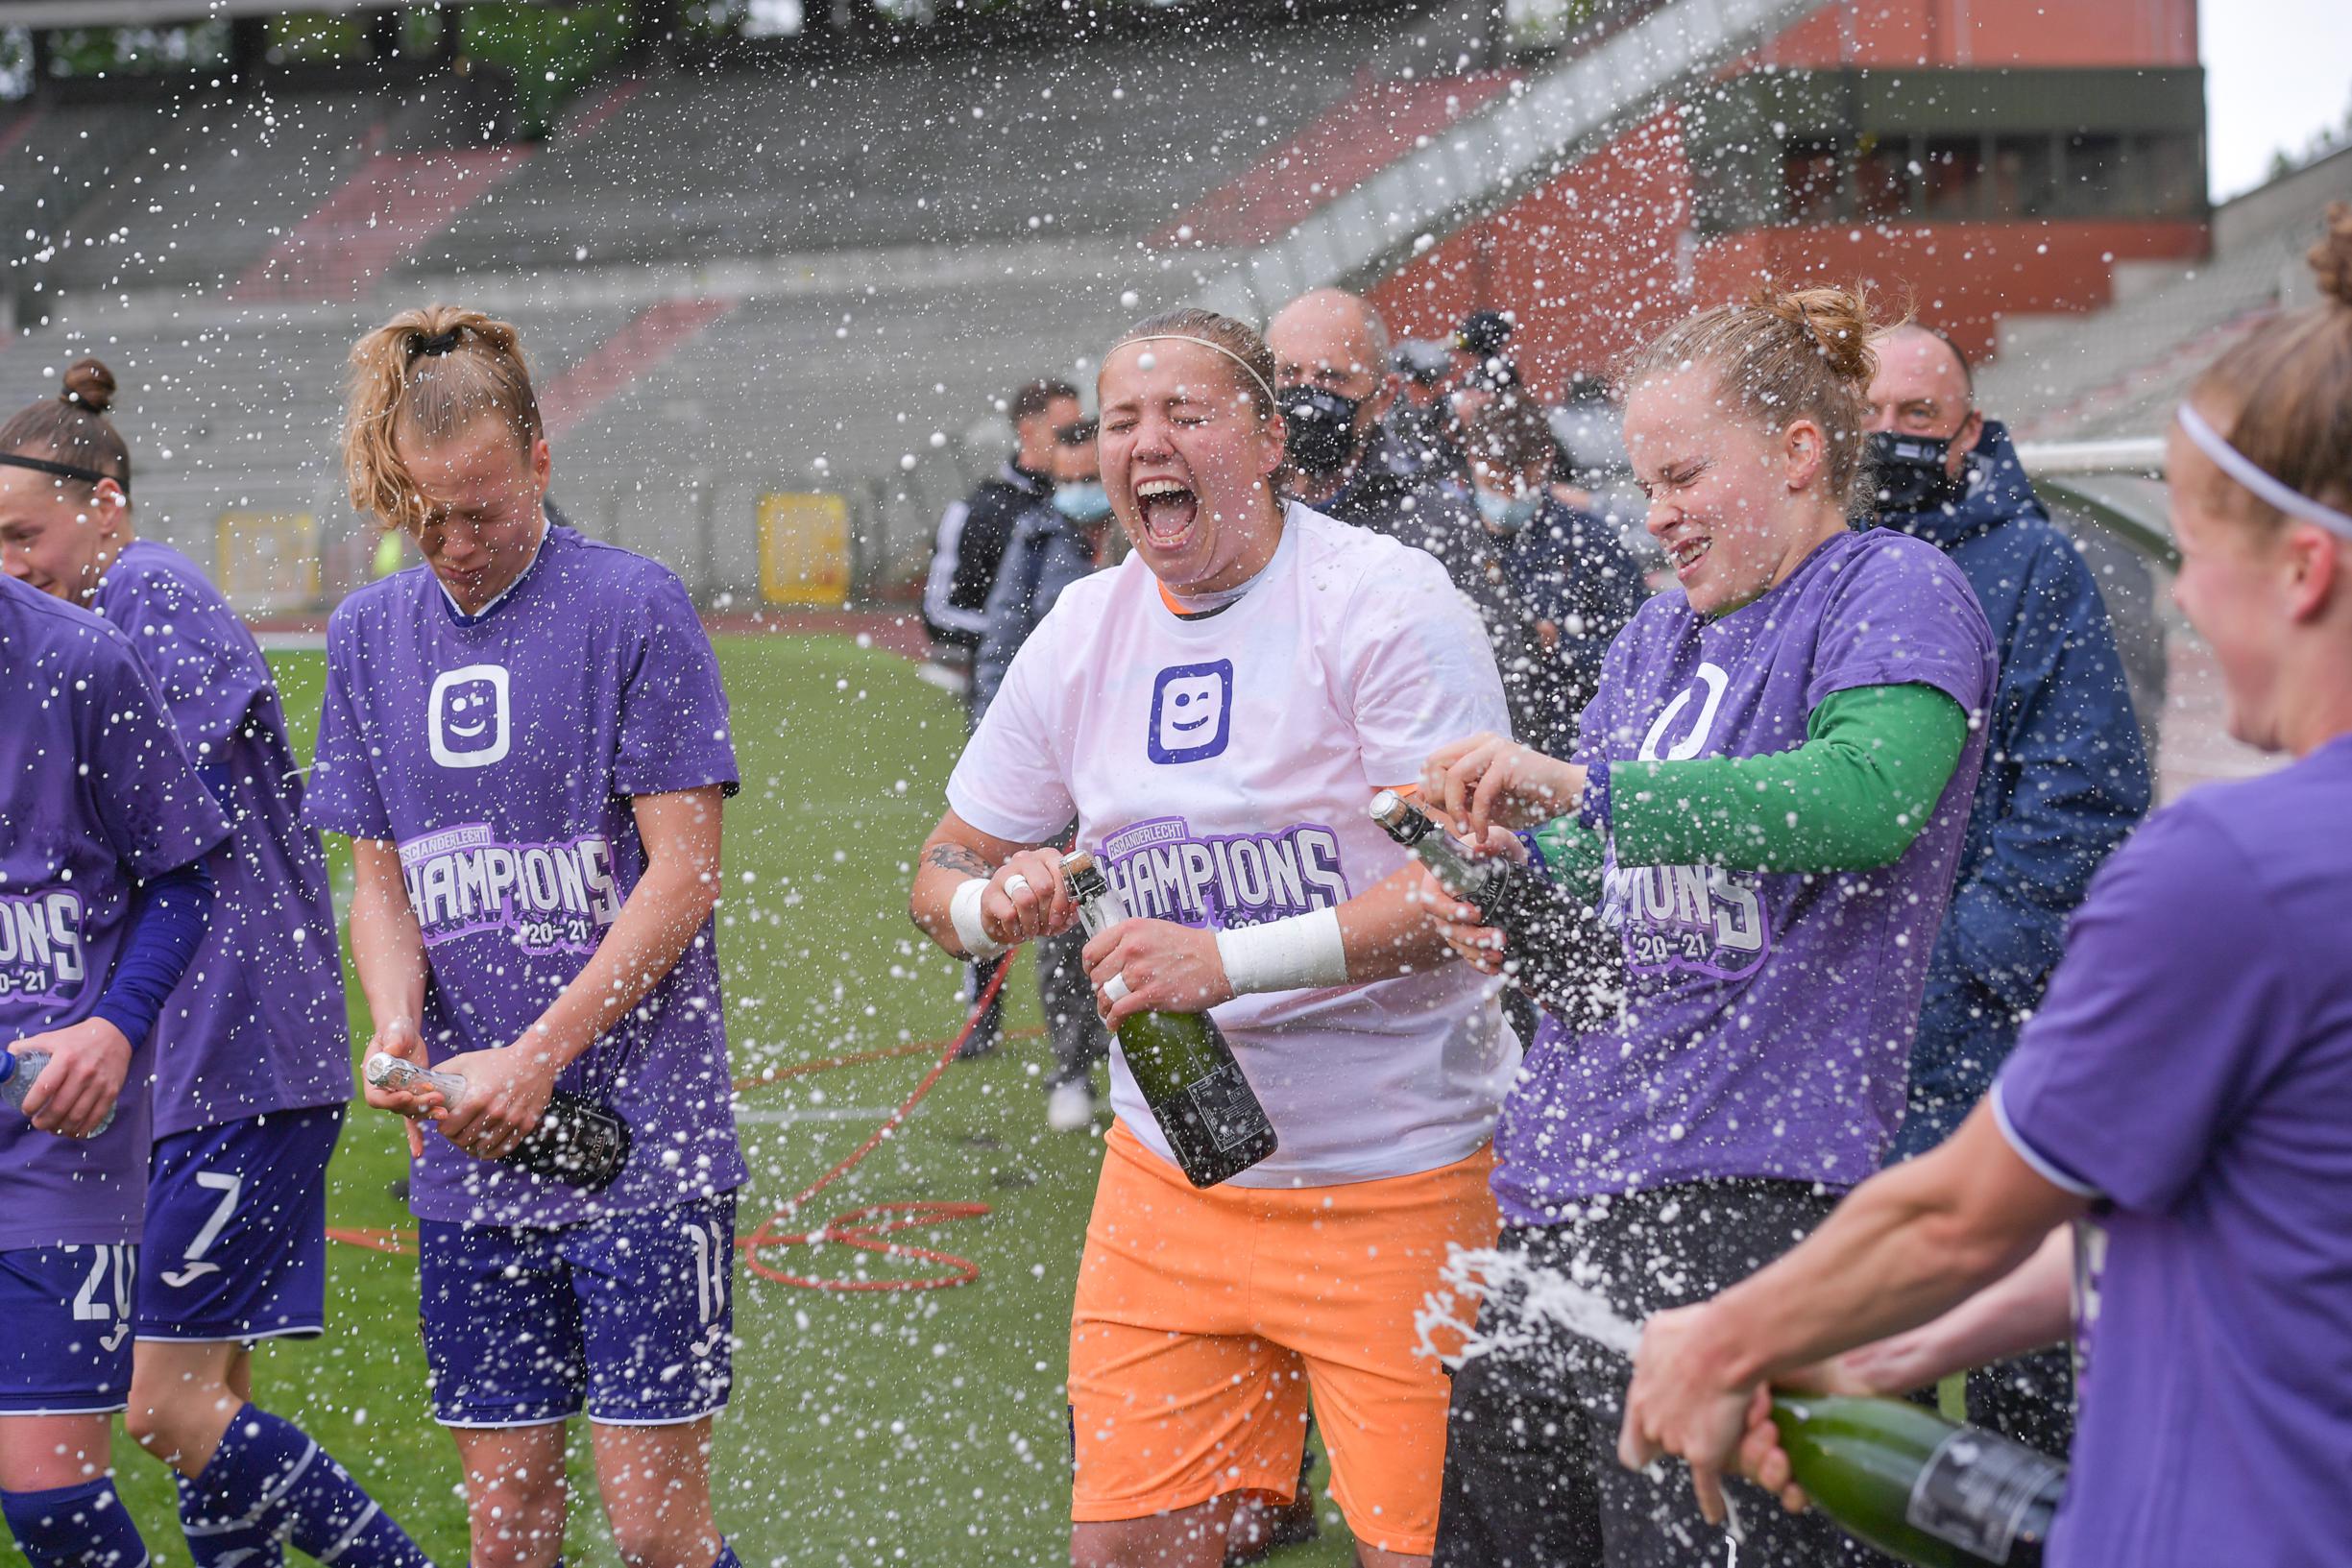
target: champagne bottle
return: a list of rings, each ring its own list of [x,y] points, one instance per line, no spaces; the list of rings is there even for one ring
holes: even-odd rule
[[[1613,947],[1604,955],[1596,939],[1578,929],[1590,924],[1575,902],[1529,866],[1507,857],[1475,857],[1463,851],[1430,817],[1394,790],[1383,789],[1371,799],[1368,813],[1394,841],[1418,856],[1448,893],[1477,907],[1487,925],[1505,933],[1505,975],[1516,986],[1564,1022],[1578,1029],[1597,1024],[1618,958]]]
[[[1500,858],[1473,858],[1437,829],[1436,821],[1394,789],[1382,789],[1370,800],[1369,814],[1397,843],[1412,850],[1427,865],[1450,894],[1477,905],[1490,922],[1498,924],[1525,899],[1525,883],[1533,879],[1524,866]]]
[[[613,1112],[573,1092],[558,1089],[552,1094],[538,1125],[498,1162],[593,1193],[609,1187],[627,1163],[633,1141],[628,1123]],[[362,1073],[373,1086],[418,1091],[427,1088],[438,1090],[451,1112],[459,1108],[471,1087],[461,1074],[431,1070],[380,1051],[369,1055]]]
[[[20,1053],[0,1049],[0,1099],[21,1111],[25,1100],[39,1073],[53,1058],[50,1052],[33,1050]],[[88,1136],[95,1137],[109,1129],[114,1121],[117,1107],[109,1107],[99,1124]]]
[[[1224,1036],[1207,1015],[1151,1011],[1129,1016],[1116,1031],[1127,1064],[1185,1176],[1198,1188],[1213,1187],[1264,1160],[1277,1148],[1277,1135]],[[1098,934],[1128,917],[1093,854],[1079,850],[1062,857],[1061,873],[1087,934]]]
[[[1919,1568],[2038,1568],[2066,1481],[2065,1465],[1987,1429],[1956,1425],[1919,1406],[1898,1400],[1776,1395],[1772,1414],[1795,1480],[1819,1508],[1858,1539]]]

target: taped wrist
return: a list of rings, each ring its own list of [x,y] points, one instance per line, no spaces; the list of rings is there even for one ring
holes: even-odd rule
[[[1216,940],[1228,983],[1236,995],[1339,986],[1348,982],[1344,940],[1336,908],[1324,908],[1306,914],[1218,932]]]
[[[978,877],[964,880],[952,894],[949,908],[951,922],[969,957],[976,961],[985,961],[1002,955],[1009,950],[1008,945],[997,941],[988,934],[982,921],[981,901],[991,880]]]

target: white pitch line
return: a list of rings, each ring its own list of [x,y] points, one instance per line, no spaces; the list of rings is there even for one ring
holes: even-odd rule
[[[783,1109],[757,1107],[740,1107],[735,1114],[738,1122],[758,1124],[791,1124],[803,1122],[870,1122],[878,1123],[892,1115],[897,1107],[838,1107],[825,1106]]]

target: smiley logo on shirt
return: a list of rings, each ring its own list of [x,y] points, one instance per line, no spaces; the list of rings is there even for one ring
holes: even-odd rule
[[[1230,715],[1233,670],[1230,661],[1221,660],[1210,663],[1168,667],[1155,678],[1147,749],[1152,761],[1169,765],[1218,757],[1226,749],[1230,736]]]
[[[428,744],[433,760],[448,768],[479,768],[498,762],[509,753],[509,670],[495,664],[475,664],[443,672],[435,679],[428,701]]]

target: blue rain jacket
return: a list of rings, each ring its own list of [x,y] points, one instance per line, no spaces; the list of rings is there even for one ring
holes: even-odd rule
[[[1092,531],[1060,513],[1049,495],[1029,505],[1018,517],[984,607],[985,628],[975,655],[972,725],[976,726],[998,692],[1014,657],[1068,585],[1095,571],[1095,542],[1103,528],[1117,526],[1107,518]]]
[[[1953,897],[1934,951],[1910,1071],[1909,1107],[1889,1160],[1923,1152],[1950,1135],[1989,1088],[2061,953],[2063,929],[2099,866],[2148,811],[2151,796],[2150,767],[2103,600],[2077,550],[2049,520],[2000,422],[1988,421],[1970,461],[1970,487],[1961,501],[1924,513],[1882,514],[1874,520],[1926,538],[1942,548],[1971,582],[1998,639],[2000,667],[1989,744],[1956,876]]]

